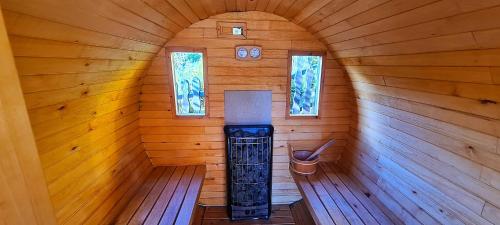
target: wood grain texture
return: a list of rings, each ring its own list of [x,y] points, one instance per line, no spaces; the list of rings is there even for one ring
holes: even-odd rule
[[[334,138],[339,142],[323,156],[323,160],[336,160],[343,149],[349,119],[351,92],[345,74],[333,60],[326,60],[323,96],[321,101],[322,113],[321,119],[286,119],[287,56],[290,49],[299,50],[326,51],[325,47],[306,31],[278,16],[255,12],[236,14],[221,14],[199,22],[180,32],[167,43],[166,47],[194,47],[207,49],[208,74],[209,108],[208,117],[200,119],[175,118],[172,109],[171,75],[166,64],[165,52],[161,51],[153,61],[143,80],[144,84],[141,97],[140,124],[142,139],[153,164],[158,165],[182,165],[206,163],[208,171],[201,197],[201,203],[212,205],[223,205],[225,201],[225,163],[223,125],[224,109],[224,90],[273,90],[273,103],[272,116],[276,131],[274,147],[273,203],[290,203],[299,199],[299,194],[287,169],[288,159],[285,146],[290,143],[310,148],[329,138]],[[246,22],[248,26],[247,39],[218,38],[216,32],[217,21],[224,21],[227,17],[236,22]],[[262,59],[257,61],[238,61],[234,59],[234,46],[242,44],[253,44],[262,46]]]
[[[141,77],[146,67],[168,37],[182,29],[179,25],[166,23],[170,20],[146,4],[133,1],[95,1],[96,6],[85,3],[69,3],[58,1],[2,1],[9,36],[12,40],[12,46],[27,107],[50,197],[58,224],[91,224],[104,223],[117,216],[138,187],[138,183],[151,171],[152,166],[143,149],[139,131],[139,101]],[[103,10],[94,10],[97,5]],[[143,12],[144,17],[136,15]]]
[[[293,175],[304,198],[304,202],[311,213],[312,217],[317,224],[343,224],[347,225],[352,224],[402,224],[401,220],[395,219],[394,214],[383,207],[377,206],[370,197],[371,193],[361,191],[363,187],[358,186],[347,176],[338,171],[334,164],[322,162],[314,175],[304,176],[296,174]]]
[[[290,209],[296,225],[305,225],[311,224],[315,223],[303,200],[300,200],[290,205]]]
[[[498,21],[498,0],[479,5],[469,4],[465,1],[417,1],[394,5],[398,1],[391,1],[361,12],[352,11],[349,20],[335,23],[310,25],[319,37],[324,40],[348,73],[356,96],[348,146],[340,161],[344,169],[361,183],[392,211],[405,223],[419,224],[499,224],[493,215],[499,211],[500,188],[490,181],[497,182],[500,170],[498,149],[500,109],[497,100],[500,87],[495,81],[495,72],[498,65],[491,59],[497,57],[498,45],[490,39],[474,38],[480,34],[493,33],[500,25],[494,22],[489,23],[488,15],[496,18],[491,21]],[[332,16],[351,11],[346,8],[332,14]]]
[[[263,219],[253,220],[249,220],[231,221],[228,216],[226,207],[216,206],[204,206],[197,210],[201,215],[194,221],[193,225],[217,225],[215,224],[224,225],[237,224],[244,225],[248,224],[275,225],[293,225],[306,224],[302,223],[298,223],[294,213],[293,215],[290,205],[273,205],[271,210],[271,214],[268,220]],[[300,208],[300,210],[308,210],[304,208]]]
[[[96,207],[83,197],[76,201],[80,191],[87,190],[83,196],[92,196],[93,191],[115,189],[116,183],[103,190],[106,181],[123,181],[127,176],[121,173],[111,173],[115,168],[131,170],[142,165],[134,160],[147,160],[140,147],[134,148],[142,143],[154,163],[209,163],[202,198],[207,203],[219,205],[224,197],[224,185],[222,129],[223,91],[231,89],[273,89],[274,121],[278,131],[275,146],[275,187],[286,195],[275,194],[275,200],[279,202],[299,197],[288,173],[284,147],[289,140],[309,146],[331,136],[342,141],[334,152],[348,149],[341,160],[343,168],[377,197],[376,204],[385,205],[407,224],[495,224],[498,220],[500,129],[499,87],[500,83],[499,0],[426,0],[416,1],[394,0],[314,0],[310,1],[258,0],[248,1],[224,0],[142,0],[67,1],[47,0],[1,0],[4,15],[40,156],[59,221],[65,221],[78,211],[76,218],[87,218]],[[161,49],[167,42],[171,45],[208,46],[209,82],[212,119],[197,121],[172,119],[168,108],[171,103]],[[324,81],[332,88],[325,88],[325,103],[331,114],[319,121],[289,121],[279,117],[284,116],[286,55],[289,49],[326,50],[324,44],[328,48],[331,79]],[[249,40],[216,40],[215,21],[207,18],[217,14],[217,20],[248,20]],[[263,59],[256,63],[240,63],[232,58],[235,43],[261,45],[264,49]],[[255,10],[283,15],[263,19],[259,13],[224,13]],[[83,185],[67,186],[80,177]],[[122,195],[127,199],[127,192],[119,191],[110,200]],[[105,202],[101,197],[96,197],[95,202]],[[356,98],[346,94],[355,91]],[[88,204],[84,211],[77,210]]]
[[[5,26],[2,12],[0,12],[0,56],[2,59],[0,62],[0,83],[0,140],[1,144],[0,151],[1,156],[0,165],[0,224],[22,224],[45,225],[55,225],[56,221],[43,174],[38,154],[22,92],[20,83]]]
[[[192,223],[196,211],[198,207],[197,202],[206,171],[205,166],[182,166],[180,167],[156,167],[144,181],[140,188],[130,201],[123,211],[117,218],[113,220],[112,224],[171,224],[188,225]]]

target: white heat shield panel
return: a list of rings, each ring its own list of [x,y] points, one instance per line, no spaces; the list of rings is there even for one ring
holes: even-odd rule
[[[263,91],[225,91],[224,115],[226,125],[255,125],[272,124],[272,90],[265,90]]]

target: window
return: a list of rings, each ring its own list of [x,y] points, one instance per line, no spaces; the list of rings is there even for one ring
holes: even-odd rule
[[[205,76],[206,70],[205,50],[182,48],[173,48],[167,50],[167,57],[170,62],[169,66],[172,75],[171,84],[174,96],[173,101],[173,107],[175,110],[176,116],[183,116],[202,117],[206,115],[207,101],[207,88]]]
[[[322,83],[322,79],[324,59],[324,53],[320,52],[290,52],[289,57],[288,89],[287,94],[288,99],[287,104],[287,117],[312,117],[319,118],[319,110]]]

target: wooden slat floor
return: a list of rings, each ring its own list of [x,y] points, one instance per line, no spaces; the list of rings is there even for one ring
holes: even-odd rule
[[[194,221],[193,225],[226,225],[230,224],[247,225],[245,224],[252,225],[260,224],[265,225],[310,225],[314,223],[307,210],[302,202],[298,202],[291,205],[273,205],[271,217],[269,220],[257,220],[235,221],[230,221],[225,207],[218,207],[213,206],[209,207],[200,207],[197,212]]]

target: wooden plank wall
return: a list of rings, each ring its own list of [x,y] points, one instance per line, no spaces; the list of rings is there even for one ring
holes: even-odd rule
[[[287,64],[288,50],[326,50],[326,48],[304,29],[278,16],[266,13],[254,12],[228,13],[215,16],[193,24],[167,43],[167,46],[207,47],[208,65],[209,117],[204,119],[177,119],[172,117],[173,113],[170,102],[172,93],[169,89],[170,75],[166,65],[165,52],[161,51],[154,60],[144,79],[141,98],[140,127],[145,148],[154,165],[207,164],[208,170],[201,196],[201,203],[213,205],[223,205],[225,196],[225,163],[223,126],[224,122],[224,90],[273,90],[273,108],[272,113],[275,130],[273,181],[273,203],[289,203],[301,198],[289,173],[286,144],[290,143],[309,148],[328,138],[335,138],[338,142],[329,153],[324,155],[324,160],[335,160],[344,148],[350,119],[351,88],[345,74],[333,60],[328,60],[324,88],[324,97],[321,103],[323,117],[319,119],[307,119],[285,120],[285,108],[287,81]],[[248,27],[247,39],[243,40],[237,39],[217,38],[216,21],[235,21],[246,22]],[[262,46],[263,58],[259,61],[237,61],[234,56],[234,46],[245,44]]]
[[[22,224],[45,225],[55,225],[56,222],[42,170],[37,150],[23,96],[19,79],[4,23],[2,12],[0,10],[0,59],[0,107],[0,153],[1,157],[0,164],[0,224]]]
[[[384,204],[398,213],[402,220],[412,224],[494,224],[499,218],[499,124],[500,42],[499,0],[292,0],[101,0],[81,1],[39,0],[1,0],[21,79],[29,112],[52,197],[60,223],[86,220],[92,212],[99,212],[95,218],[102,218],[116,202],[113,196],[102,209],[96,207],[111,190],[98,186],[125,180],[116,172],[101,177],[101,171],[111,171],[114,165],[132,168],[123,157],[100,154],[101,149],[125,149],[108,142],[126,134],[133,140],[137,126],[138,79],[164,44],[178,32],[196,22],[218,13],[256,10],[277,14],[305,28],[326,43],[336,59],[348,72],[357,97],[353,105],[331,107],[352,108],[352,124],[347,152],[342,160],[344,166]],[[189,158],[194,143],[202,137],[204,141],[194,147],[219,155],[205,158],[212,161],[202,201],[215,204],[223,202],[223,171],[216,161],[221,159],[222,89],[241,86],[254,89],[271,86],[276,92],[274,103],[284,104],[284,86],[279,84],[281,78],[256,78],[261,72],[244,67],[213,70],[209,81],[219,87],[212,98],[216,106],[210,109],[215,117],[201,122],[171,120],[168,112],[153,113],[159,109],[168,111],[167,103],[159,100],[169,96],[160,66],[154,62],[143,88],[141,126],[161,126],[150,130],[160,136],[144,141],[149,153],[161,149],[180,148],[177,158]],[[337,118],[318,123],[307,121],[291,124],[278,117],[278,137],[317,138],[318,126],[322,132],[333,132],[351,121]],[[261,64],[275,69],[266,72],[283,74],[284,49],[293,47],[297,40],[288,40],[286,45],[272,44]],[[232,54],[232,42],[205,41],[218,51],[209,51],[213,68],[234,66],[226,57]],[[74,193],[62,193],[77,191],[67,185],[78,179],[94,186],[103,195],[95,195],[87,189],[93,198],[76,199]],[[192,139],[186,141],[187,145],[169,144],[173,127],[185,137],[192,131]],[[211,29],[193,28],[181,33],[185,40],[200,39],[200,30],[209,38]],[[263,30],[255,33],[255,37],[276,38],[288,38],[282,33]],[[242,81],[228,78],[232,74],[252,75],[244,80],[255,84],[224,84]],[[293,185],[284,174],[283,191],[296,195]],[[284,152],[281,143],[276,150],[283,161],[276,169],[285,169]],[[331,70],[342,74],[340,67],[331,60]],[[287,127],[296,127],[293,135]],[[93,165],[103,165],[102,170]]]
[[[30,118],[50,196],[58,224],[94,224],[98,222],[106,223],[117,214],[152,168],[151,164],[142,147],[139,130],[139,111],[140,79],[145,68],[167,39],[169,34],[151,34],[150,31],[138,29],[140,18],[125,10],[120,10],[119,6],[109,7],[105,11],[97,12],[98,4],[109,5],[107,1],[96,1],[92,4],[85,5],[88,1],[83,1],[71,3],[66,1],[16,1],[2,0],[6,22]],[[127,14],[127,21],[117,22],[116,18],[123,15],[119,13]]]
[[[409,224],[500,224],[500,77],[499,73],[500,51],[500,1],[435,0],[427,1],[367,1],[359,0],[325,17],[316,13],[308,18],[319,17],[309,24],[308,19],[300,22],[327,44],[350,75],[356,97],[348,147],[340,161],[342,165],[385,205],[398,214],[401,219]]]

